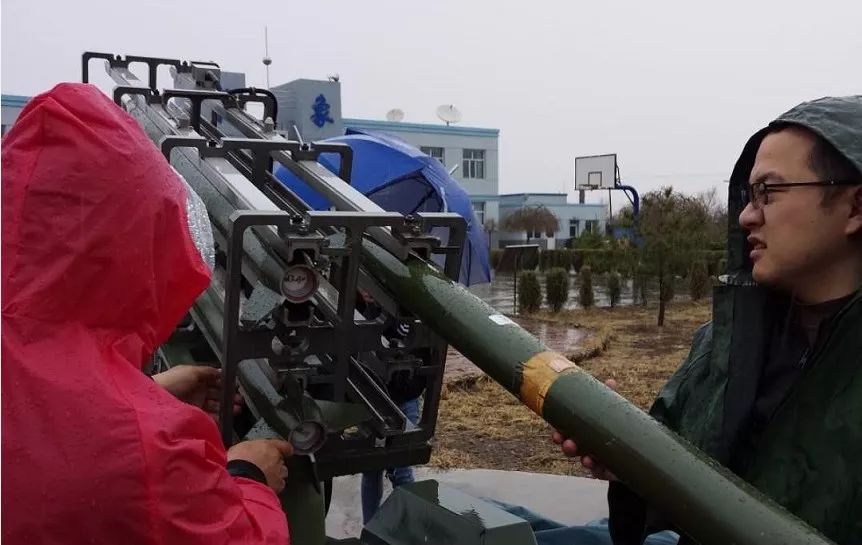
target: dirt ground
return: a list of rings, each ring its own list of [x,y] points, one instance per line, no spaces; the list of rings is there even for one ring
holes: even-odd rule
[[[692,337],[696,329],[710,318],[710,301],[675,303],[668,308],[665,325],[660,328],[656,326],[657,308],[627,307],[563,311],[556,315],[543,312],[523,321],[524,326],[535,332],[537,322],[547,324],[547,331],[554,336],[545,342],[550,348],[564,353],[601,381],[610,378],[617,380],[619,393],[644,409],[648,408],[660,388],[688,353]],[[453,371],[448,379],[439,413],[435,448],[430,465],[439,468],[478,468],[512,470],[568,475],[588,475],[581,466],[565,459],[557,446],[550,442],[550,427],[494,382],[482,375],[454,350],[450,355]],[[587,332],[587,336],[569,333],[574,328]]]

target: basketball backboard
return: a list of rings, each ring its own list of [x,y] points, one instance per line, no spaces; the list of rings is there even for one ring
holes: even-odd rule
[[[616,154],[601,155],[578,157],[575,160],[575,190],[588,189],[610,189],[616,187],[617,179],[617,158]]]

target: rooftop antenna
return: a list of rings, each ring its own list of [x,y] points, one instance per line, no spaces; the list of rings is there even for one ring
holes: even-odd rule
[[[267,89],[270,88],[270,72],[269,68],[272,63],[272,60],[269,55],[268,46],[268,30],[267,26],[264,27],[265,41],[265,55],[262,60],[266,70],[266,85]]]
[[[438,118],[445,122],[448,127],[452,123],[458,123],[462,118],[462,114],[455,106],[450,104],[451,105],[439,105],[436,111]]]
[[[397,108],[393,108],[387,112],[386,117],[387,121],[394,122],[399,122],[403,120],[405,116],[405,114],[403,110]]]

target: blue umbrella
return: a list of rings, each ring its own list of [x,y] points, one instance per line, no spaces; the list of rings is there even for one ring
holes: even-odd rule
[[[397,138],[377,132],[348,130],[347,135],[324,140],[348,145],[353,149],[352,185],[385,210],[398,212],[405,215],[420,212],[455,212],[467,220],[467,231],[459,281],[466,285],[490,282],[489,254],[483,226],[479,224],[474,214],[469,197],[462,187],[448,173],[440,162],[422,153],[416,148]],[[314,209],[327,210],[331,205],[327,200],[279,164],[274,175]],[[337,173],[341,158],[335,154],[321,154],[319,162],[332,172]]]

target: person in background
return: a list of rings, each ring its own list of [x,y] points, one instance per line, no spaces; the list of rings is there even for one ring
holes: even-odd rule
[[[368,523],[374,515],[379,507],[383,496],[383,471],[369,471],[362,473],[361,486],[361,497],[363,524]],[[406,484],[414,482],[414,473],[411,467],[388,468],[385,473],[393,488]],[[399,407],[412,424],[417,424],[419,420],[419,398],[413,398],[400,403]]]
[[[420,416],[420,393],[425,385],[398,373],[386,387],[390,395],[411,423],[418,424]],[[361,497],[363,524],[367,523],[373,517],[380,505],[383,495],[383,470],[362,472],[361,485]],[[411,330],[409,323],[390,319],[384,327],[385,343],[403,345]],[[382,313],[382,309],[367,292],[360,290],[357,299],[357,309],[368,320],[377,319]],[[385,473],[393,488],[414,482],[414,474],[411,467],[388,468]]]

